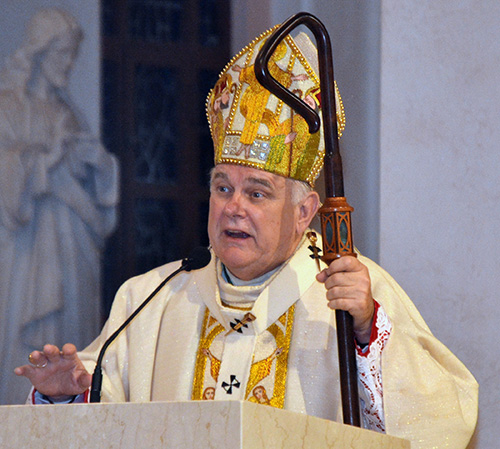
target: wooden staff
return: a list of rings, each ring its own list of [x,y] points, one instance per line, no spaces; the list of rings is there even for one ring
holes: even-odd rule
[[[318,53],[320,85],[322,104],[323,130],[325,145],[325,158],[324,162],[326,199],[319,211],[321,219],[324,261],[329,265],[333,260],[346,255],[356,256],[352,239],[351,213],[353,209],[347,202],[344,193],[342,163],[339,148],[335,98],[335,88],[331,45],[329,35],[324,25],[314,16],[308,13],[302,12],[289,18],[267,39],[256,58],[255,65],[255,72],[257,79],[262,85],[303,117],[309,125],[309,130],[311,134],[319,131],[321,124],[320,116],[303,101],[280,84],[269,72],[268,63],[277,46],[291,31],[301,25],[307,26],[316,39]],[[341,392],[344,423],[360,427],[360,421],[356,358],[352,317],[348,312],[337,310],[336,316]]]

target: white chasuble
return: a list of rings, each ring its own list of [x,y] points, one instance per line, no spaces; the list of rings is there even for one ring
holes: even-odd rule
[[[274,405],[282,396],[281,387],[285,389],[283,409],[341,422],[340,392],[335,321],[335,313],[326,306],[325,287],[315,280],[317,269],[315,261],[311,259],[307,241],[303,241],[291,259],[265,282],[262,291],[257,287],[246,287],[245,300],[240,303],[232,293],[240,289],[223,282],[220,289],[215,255],[207,267],[178,275],[158,295],[108,350],[104,359],[102,402],[183,401],[198,398],[241,398]],[[386,312],[386,317],[377,316],[377,327],[382,336],[390,331],[381,341],[372,343],[363,363],[358,359],[360,394],[367,387],[365,416],[371,414],[384,421],[387,433],[409,439],[415,448],[424,449],[432,447],[462,449],[466,447],[475,425],[477,413],[477,383],[465,367],[431,333],[415,307],[394,280],[376,264],[360,255],[360,259],[369,269],[372,282],[372,294]],[[126,282],[118,292],[109,318],[99,338],[79,356],[91,373],[102,344],[168,274],[178,268],[180,261],[165,265]],[[367,385],[367,376],[373,375],[372,350],[382,350],[382,376],[377,372],[372,387]],[[235,330],[247,313],[256,318]],[[370,390],[384,392],[379,401],[374,401]],[[392,331],[382,324],[388,320],[392,323]]]
[[[181,307],[173,297],[165,310],[161,322],[154,366],[151,400],[178,400],[180,384],[185,392],[189,377],[191,381],[190,399],[247,400],[283,408],[285,404],[286,393],[290,359],[289,354],[297,351],[293,344],[292,333],[302,334],[302,341],[306,341],[302,326],[294,331],[295,303],[311,289],[317,269],[315,263],[309,257],[306,242],[302,242],[301,249],[308,261],[307,268],[303,265],[304,258],[295,264],[293,259],[276,271],[259,285],[235,286],[225,281],[221,274],[222,266],[220,261],[211,264],[211,269],[194,272],[200,296],[195,303],[184,302]],[[314,341],[325,349],[336,359],[336,348],[329,345],[332,335],[324,334],[318,328]],[[293,390],[300,391],[305,387],[297,387],[297,354],[294,355],[291,370]],[[189,362],[194,364],[190,371],[187,365],[179,366],[186,361],[185,352],[190,353]],[[300,314],[307,313],[312,319],[314,315],[300,307]],[[306,405],[299,400],[298,408],[303,411]],[[337,416],[336,403],[329,412]],[[198,347],[193,351],[195,342]]]

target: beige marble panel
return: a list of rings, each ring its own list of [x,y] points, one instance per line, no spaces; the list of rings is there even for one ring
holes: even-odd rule
[[[410,442],[316,418],[244,402],[192,402],[173,403],[111,404],[84,404],[49,406],[0,406],[0,447],[4,449],[28,447],[32,449],[53,448],[85,448],[89,447],[115,449],[160,448],[215,448],[220,449],[303,448],[369,449],[373,448],[410,449]]]
[[[243,413],[242,432],[244,449],[267,449],[271,448],[280,449],[298,448],[303,449],[333,448],[338,449],[346,448],[353,449],[410,449],[410,442],[402,439],[318,418],[304,415],[284,410],[279,410],[243,401],[242,405]]]

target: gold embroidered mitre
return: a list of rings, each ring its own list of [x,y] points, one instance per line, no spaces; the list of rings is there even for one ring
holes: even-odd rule
[[[263,34],[238,53],[225,67],[207,99],[207,114],[215,151],[215,164],[229,163],[247,166],[263,170],[283,176],[304,181],[313,186],[323,166],[324,150],[323,129],[311,135],[305,119],[259,84],[254,74],[254,62],[260,48],[275,29],[271,29]],[[316,49],[305,33],[300,33],[295,39],[288,35],[278,46],[269,61],[269,71],[276,80],[312,107],[321,116],[321,98]],[[345,117],[342,103],[336,84],[335,95],[339,138],[345,126]]]

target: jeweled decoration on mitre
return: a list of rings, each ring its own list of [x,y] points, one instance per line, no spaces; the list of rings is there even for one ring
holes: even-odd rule
[[[306,182],[313,186],[323,166],[324,150],[323,130],[311,135],[305,119],[260,85],[255,76],[253,64],[261,46],[275,29],[271,29],[253,41],[232,59],[226,66],[207,99],[207,113],[215,151],[215,164],[230,163],[252,167]],[[321,98],[316,49],[305,33],[301,33],[295,38],[288,36],[279,44],[269,62],[269,69],[272,76],[285,87],[298,96],[321,115]],[[335,84],[335,93],[339,138],[345,126],[345,117],[341,99]]]

